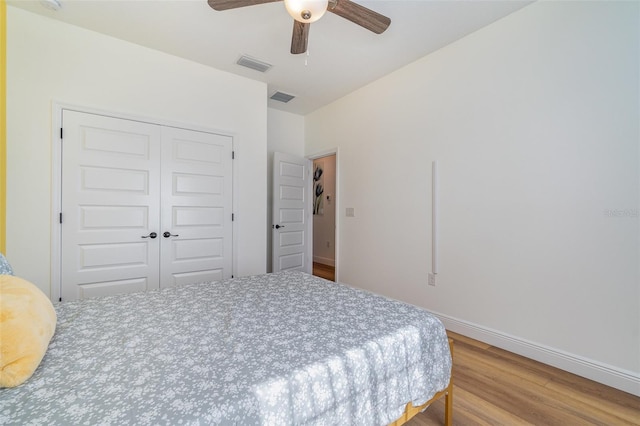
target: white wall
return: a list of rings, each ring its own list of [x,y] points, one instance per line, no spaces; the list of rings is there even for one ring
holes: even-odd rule
[[[51,182],[52,148],[52,100],[215,129],[234,133],[237,159],[233,166],[238,168],[235,197],[237,204],[237,275],[265,273],[266,253],[266,185],[267,95],[266,84],[239,77],[159,52],[56,21],[9,6],[7,15],[7,254],[17,274],[35,283],[49,295],[50,291]]]
[[[267,145],[268,153],[267,176],[267,197],[268,201],[267,210],[267,231],[268,235],[267,246],[267,262],[266,267],[268,272],[272,272],[272,214],[273,200],[272,196],[273,182],[273,156],[274,152],[280,152],[301,157],[304,157],[304,117],[302,116],[269,108],[267,113],[268,121],[268,132]]]
[[[317,163],[322,164],[323,174],[322,178],[324,190],[322,196],[323,200],[322,214],[313,215],[313,261],[332,266],[335,266],[335,233],[336,223],[335,219],[336,207],[336,154],[314,160],[314,171]]]
[[[546,352],[556,364],[640,395],[639,152],[639,4],[634,2],[537,2],[305,117],[307,154],[338,146],[340,150],[341,229],[339,259],[341,281],[426,307],[449,319],[449,325],[504,344],[511,342],[523,352],[544,359]],[[426,285],[431,265],[430,164],[436,158],[440,164],[440,271],[435,288]],[[355,218],[344,218],[345,207],[355,207]]]

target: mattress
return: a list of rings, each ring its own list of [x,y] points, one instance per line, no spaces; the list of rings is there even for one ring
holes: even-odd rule
[[[58,327],[43,361],[32,377],[20,387],[0,390],[0,424],[213,424],[236,425],[339,424],[384,425],[401,416],[408,401],[419,406],[448,385],[451,372],[451,358],[445,329],[436,317],[418,307],[298,272],[285,272],[183,286],[155,291],[59,303],[56,307]]]

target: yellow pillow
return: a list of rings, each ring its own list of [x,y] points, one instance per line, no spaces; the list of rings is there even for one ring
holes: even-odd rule
[[[0,275],[0,387],[13,387],[22,384],[33,374],[43,358],[56,328],[56,314],[52,304],[45,294],[33,284],[18,277],[7,275]]]

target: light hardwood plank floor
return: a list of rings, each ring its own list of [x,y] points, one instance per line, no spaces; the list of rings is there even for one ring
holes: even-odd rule
[[[335,267],[315,262],[313,264],[313,275],[332,281],[335,281]]]
[[[454,365],[453,369],[454,389],[453,425],[560,425],[564,426],[585,425],[640,425],[640,398],[612,388],[454,333],[448,333],[454,340]],[[408,426],[444,425],[444,402],[442,398],[408,422]]]

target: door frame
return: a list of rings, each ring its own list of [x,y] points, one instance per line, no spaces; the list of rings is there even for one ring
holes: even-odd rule
[[[180,122],[128,113],[102,109],[100,108],[54,100],[52,104],[51,135],[51,216],[51,255],[50,262],[51,280],[50,297],[52,301],[59,301],[61,296],[61,278],[62,274],[61,255],[62,234],[59,219],[59,215],[61,211],[62,195],[61,187],[62,163],[62,152],[63,146],[61,142],[62,115],[64,110],[69,110],[84,113],[101,115],[114,118],[142,122],[157,125],[218,134],[232,138],[232,150],[236,151],[238,138],[234,132]],[[238,176],[239,167],[234,162],[232,173],[232,208],[234,215],[238,217],[238,207],[237,186],[239,181]],[[237,276],[237,242],[238,234],[235,219],[232,223],[232,276]]]
[[[336,157],[335,172],[335,192],[334,196],[335,202],[335,244],[334,248],[335,254],[335,282],[340,282],[339,280],[340,238],[340,225],[341,227],[340,218],[341,201],[340,190],[341,187],[340,182],[340,163],[339,148],[335,147],[308,155],[305,157],[313,162],[313,160],[333,155]],[[312,266],[313,264],[313,244],[311,249],[312,253]],[[313,234],[313,223],[311,223],[311,234]],[[313,242],[311,239],[311,245]]]

